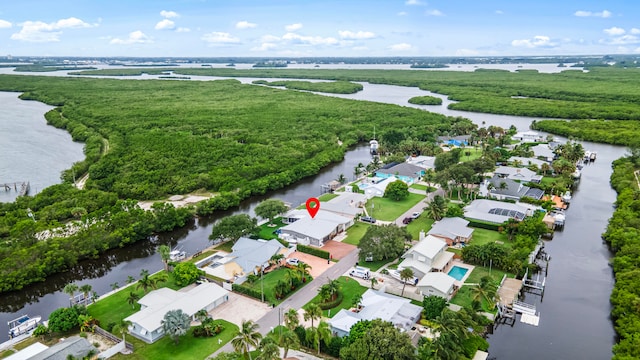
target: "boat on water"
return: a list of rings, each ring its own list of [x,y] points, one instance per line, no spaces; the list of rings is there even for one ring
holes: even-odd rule
[[[572,198],[571,192],[570,191],[566,191],[562,196],[562,201],[567,204],[569,204]]]
[[[176,248],[177,249],[173,249],[170,253],[170,261],[180,261],[185,259],[186,257],[186,252]]]
[[[38,326],[41,320],[41,316],[36,316],[32,318],[27,315],[24,315],[8,322],[9,330],[9,338],[11,339],[20,335],[25,334],[34,329]]]

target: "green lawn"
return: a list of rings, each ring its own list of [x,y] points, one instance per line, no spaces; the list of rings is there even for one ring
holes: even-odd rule
[[[505,273],[509,277],[513,277],[514,275],[501,270],[493,269],[490,272],[488,267],[476,266],[474,269],[466,280],[464,284],[475,284],[479,283],[481,278],[485,276],[491,276],[491,277],[497,286],[500,282]],[[471,290],[473,286],[471,285],[463,285],[458,291],[455,296],[451,299],[451,303],[468,308],[472,308],[472,294]],[[482,307],[484,311],[491,312],[495,311],[484,299],[482,302]]]
[[[112,359],[140,360],[147,359],[166,359],[179,360],[204,359],[235,337],[238,331],[238,326],[224,320],[216,319],[214,323],[221,323],[225,329],[221,333],[211,338],[197,338],[192,335],[193,331],[191,328],[185,336],[180,337],[179,343],[177,344],[167,336],[164,337],[152,344],[148,344],[138,339],[128,335],[126,339],[134,345],[134,352],[128,355],[116,354]],[[218,339],[222,340],[219,346]]]
[[[370,215],[379,220],[388,221],[395,221],[400,216],[412,207],[424,199],[426,195],[410,193],[408,197],[400,201],[395,201],[388,198],[374,197],[367,203],[366,207]],[[373,211],[371,209],[373,203]]]
[[[499,232],[486,229],[478,228],[474,228],[471,244],[479,245],[483,245],[488,243],[492,243],[498,241],[502,242],[505,247],[512,248],[512,242],[507,240],[507,235]]]
[[[424,212],[419,218],[414,220],[406,226],[408,232],[412,235],[412,239],[419,239],[419,235],[420,231],[428,232],[431,228],[434,222],[434,220],[428,217]]]
[[[476,149],[472,147],[464,147],[466,148],[462,148],[460,159],[461,162],[465,162],[477,159],[481,157],[482,155],[482,149],[480,148]],[[469,152],[470,154],[468,157],[465,152]]]
[[[262,280],[265,284],[261,284],[261,280],[259,279],[252,284],[246,282],[241,285],[261,291],[264,288],[264,298],[267,303],[273,303],[278,304],[286,299],[277,300],[275,297],[275,292],[274,290],[275,286],[279,280],[283,279],[286,274],[288,269],[285,267],[281,267],[283,268],[273,270],[266,274],[264,276]],[[311,276],[307,276],[306,283],[301,284],[297,289],[287,295],[288,296],[294,293],[312,280]]]
[[[332,317],[339,312],[340,309],[348,309],[352,307],[353,301],[356,295],[360,295],[364,293],[368,288],[361,285],[355,280],[348,277],[343,276],[337,279],[340,285],[340,290],[343,295],[343,301],[339,305],[332,309],[323,311],[323,317]],[[316,296],[308,303],[320,303],[320,297]]]
[[[416,190],[419,190],[425,192],[428,188],[428,186],[419,184],[413,184],[409,187]]]
[[[347,237],[341,242],[358,246],[360,240],[363,236],[368,228],[373,225],[367,223],[361,222],[354,222],[356,223],[347,229]]]
[[[196,263],[196,262],[201,260],[218,252],[215,250],[208,250],[201,253],[201,254],[196,257],[192,257],[194,258],[187,260],[190,262]]]
[[[330,200],[339,196],[338,194],[330,193],[326,193],[321,195],[317,198],[322,202],[326,202]]]
[[[128,303],[127,299],[131,291],[138,294],[140,298],[147,294],[141,289],[137,289],[137,285],[134,284],[92,304],[87,307],[88,313],[96,319],[99,320],[103,328],[112,323],[117,323],[121,320],[138,311],[139,311],[140,307],[137,303],[133,306]],[[171,276],[169,276],[167,281],[159,284],[159,287],[167,287],[178,291],[181,287],[175,284]],[[159,276],[158,274],[150,276],[153,277]],[[151,288],[147,293],[152,290]]]
[[[273,224],[277,226],[269,226],[269,222],[265,223],[264,224],[260,226],[259,237],[261,239],[269,240],[272,239],[276,239],[277,235],[273,233],[275,230],[285,226],[285,225],[280,217],[278,217],[274,219]]]
[[[359,262],[359,265],[370,269],[370,270],[375,272],[383,266],[391,262],[395,261],[395,259],[387,259],[387,260],[364,262],[363,261]]]
[[[234,241],[225,241],[225,242],[218,244],[215,248],[215,250],[224,251],[230,253],[232,252],[232,246],[234,245]]]

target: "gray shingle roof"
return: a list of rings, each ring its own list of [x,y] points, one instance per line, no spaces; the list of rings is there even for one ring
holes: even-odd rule
[[[410,164],[403,162],[392,167],[385,169],[378,170],[377,173],[406,176],[409,177],[417,177],[421,175],[419,175],[424,169],[418,166]]]

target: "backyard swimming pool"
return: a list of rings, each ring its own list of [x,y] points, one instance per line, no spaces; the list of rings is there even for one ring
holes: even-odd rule
[[[361,190],[366,188],[370,186],[370,184],[365,183],[362,183],[358,184],[358,186]]]
[[[462,279],[468,271],[468,269],[457,266],[453,266],[449,272],[448,271],[448,275],[454,278],[459,281],[463,280]]]

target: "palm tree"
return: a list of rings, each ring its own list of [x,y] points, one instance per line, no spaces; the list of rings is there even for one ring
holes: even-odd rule
[[[202,309],[195,313],[195,315],[196,319],[202,323],[209,318],[209,314],[208,313],[205,309]]]
[[[271,337],[264,337],[260,343],[259,348],[261,350],[261,354],[256,358],[262,360],[280,360],[279,353],[279,349],[278,345],[275,340]]]
[[[282,259],[286,258],[285,257],[283,254],[279,253],[277,253],[272,256],[269,261],[272,264],[277,265],[278,269],[281,265]]]
[[[291,308],[286,312],[284,314],[284,322],[286,327],[290,330],[294,330],[299,324],[299,318],[298,313],[295,309]]]
[[[141,277],[148,276],[149,276],[149,271],[146,269],[141,269],[140,275]]]
[[[161,322],[164,332],[170,336],[174,341],[177,345],[179,341],[179,337],[185,335],[189,329],[190,325],[190,317],[180,309],[176,310],[171,310],[167,312]]]
[[[165,245],[160,245],[158,249],[158,251],[161,257],[162,261],[164,265],[165,271],[169,272],[169,261],[171,256],[170,255],[171,250],[169,246]]]
[[[154,278],[150,277],[148,273],[145,273],[138,281],[138,285],[135,287],[138,289],[142,288],[145,293],[147,292],[149,288],[151,288],[156,289],[158,281]]]
[[[370,281],[371,283],[371,289],[374,289],[374,286],[378,284],[378,280],[374,277],[371,277]]]
[[[337,180],[340,184],[344,184],[347,180],[345,176],[341,172],[338,177]]]
[[[358,165],[354,167],[354,175],[355,179],[358,179],[360,174],[362,173],[363,164],[361,163],[358,164]]]
[[[127,320],[121,319],[119,323],[118,323],[113,327],[112,332],[121,333],[123,342],[125,341],[125,335],[128,331],[129,327],[132,325],[132,322]]]
[[[332,296],[331,290],[327,284],[323,284],[318,290],[318,295],[319,295],[322,302],[324,303],[329,302]]]
[[[131,308],[135,308],[135,307],[136,302],[140,299],[140,296],[136,293],[132,291],[131,290],[128,297],[127,298],[127,302],[133,307]]]
[[[79,287],[79,291],[82,292],[83,296],[83,300],[85,303],[86,304],[89,298],[89,294],[92,290],[92,286],[88,284],[85,284]]]
[[[320,340],[324,341],[326,345],[327,344],[328,344],[331,339],[332,335],[331,329],[328,323],[323,321],[320,321],[320,322],[317,329],[317,353],[320,354]]]
[[[480,303],[484,298],[491,307],[493,309],[495,306],[497,294],[497,287],[493,280],[490,276],[485,276],[480,279],[479,284],[471,288],[472,297],[472,301],[476,303]]]
[[[135,280],[135,278],[133,276],[129,275],[126,282],[128,283],[126,284],[130,284],[134,282]]]
[[[87,330],[91,330],[92,333],[93,331],[93,326],[95,323],[95,319],[90,315],[89,315],[82,314],[78,316],[78,323],[80,327],[80,331],[82,332],[86,332]]]
[[[73,305],[74,301],[74,297],[75,293],[79,288],[78,289],[78,285],[71,283],[69,284],[67,284],[63,289],[63,291],[64,293],[69,295],[70,297],[70,305]]]
[[[242,352],[246,358],[248,356],[250,360],[252,359],[249,349],[252,347],[257,347],[261,340],[263,336],[258,332],[259,325],[251,320],[247,320],[242,322],[241,328],[234,339],[231,340],[232,346],[236,352]]]
[[[113,291],[114,291],[119,288],[119,286],[118,282],[117,282],[110,284],[111,287]]]
[[[300,262],[296,265],[296,269],[300,272],[301,276],[303,279],[310,274],[309,270],[313,268],[308,264],[304,262]]]
[[[337,298],[340,288],[340,284],[338,280],[336,279],[332,280],[328,278],[327,287],[331,296],[331,300],[335,300]]]
[[[300,346],[300,341],[297,335],[291,330],[286,329],[281,332],[280,338],[280,346],[282,346],[284,350],[283,358],[287,358],[287,356],[289,349],[298,349]]]
[[[353,307],[359,310],[363,299],[361,294],[357,293],[359,294],[354,295],[354,299],[353,297],[352,302]]]
[[[322,316],[322,311],[318,305],[314,303],[308,304],[303,316],[305,321],[310,320],[311,320],[311,328],[313,328],[314,323],[314,319],[320,319]]]
[[[431,202],[427,205],[426,209],[431,218],[437,221],[442,219],[446,212],[446,202],[443,197],[439,195],[435,195]]]
[[[402,297],[403,295],[407,281],[413,278],[414,277],[414,273],[412,269],[410,268],[403,268],[400,272],[400,277],[403,282],[403,286],[401,294]]]
[[[551,168],[549,164],[545,162],[546,163],[541,164],[540,169],[545,177],[547,174],[551,169]]]

